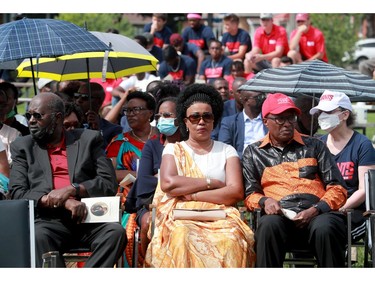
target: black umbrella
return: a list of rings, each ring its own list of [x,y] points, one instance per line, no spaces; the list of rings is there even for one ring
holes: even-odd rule
[[[11,22],[0,25],[0,65],[5,62],[14,61],[22,59],[29,59],[43,57],[53,57],[81,52],[89,52],[110,50],[107,45],[85,29],[66,21],[51,19],[32,19],[24,18],[24,19]],[[36,94],[35,78],[33,76],[34,90]]]
[[[297,97],[303,95],[318,97],[326,90],[338,91],[343,92],[348,95],[352,102],[362,102],[375,101],[375,81],[371,78],[362,74],[347,70],[343,68],[332,65],[319,60],[307,61],[301,63],[279,68],[271,68],[263,70],[239,88],[241,90],[247,90],[268,93],[274,93],[278,92],[286,94],[290,96]]]

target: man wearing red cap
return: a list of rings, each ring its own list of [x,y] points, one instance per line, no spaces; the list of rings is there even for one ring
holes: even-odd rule
[[[288,56],[292,58],[295,63],[299,63],[306,60],[311,60],[318,59],[323,61],[328,62],[325,45],[325,39],[323,34],[320,30],[316,28],[311,25],[310,15],[306,13],[300,13],[296,15],[297,29],[293,30],[290,37],[290,40]]]
[[[202,14],[198,13],[188,13],[187,16],[189,26],[185,28],[182,32],[182,36],[185,42],[197,45],[205,54],[208,54],[208,47],[210,41],[216,39],[216,38],[211,28],[202,23]]]
[[[301,112],[289,97],[283,94],[269,94],[262,106],[263,121],[269,131],[263,139],[248,146],[245,150],[243,156],[243,172],[246,196],[245,203],[250,210],[261,208],[264,214],[260,219],[255,235],[257,260],[256,267],[282,267],[287,249],[291,246],[295,247],[302,246],[311,249],[315,256],[319,267],[345,267],[346,229],[346,220],[344,215],[337,210],[346,203],[347,195],[345,183],[335,162],[326,146],[319,139],[299,134],[295,129],[297,117]]]

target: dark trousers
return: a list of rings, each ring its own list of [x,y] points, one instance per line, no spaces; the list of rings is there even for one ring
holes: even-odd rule
[[[56,267],[65,267],[65,263],[62,254],[67,250],[73,247],[86,247],[90,248],[92,253],[86,262],[85,267],[95,268],[104,267],[110,268],[114,266],[126,247],[127,241],[125,229],[118,223],[98,223],[76,224],[63,223],[59,220],[51,220],[47,221],[38,219],[35,223],[36,249],[36,267],[42,267],[42,254],[51,251],[57,251],[61,253],[57,258]]]
[[[325,213],[317,216],[312,220],[308,226],[302,229],[296,228],[293,221],[279,215],[265,215],[260,218],[259,224],[255,234],[256,252],[256,267],[282,267],[285,257],[286,252],[291,246],[296,247],[308,247],[315,255],[319,267],[345,267],[345,252],[347,239],[346,235],[346,221],[344,216],[340,214],[330,213]]]

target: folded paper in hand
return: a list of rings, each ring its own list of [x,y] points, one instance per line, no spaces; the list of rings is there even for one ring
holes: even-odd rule
[[[83,223],[91,223],[114,222],[120,222],[120,196],[110,196],[108,197],[101,197],[83,198],[80,200],[86,204],[87,211],[87,215],[86,219]]]
[[[221,220],[226,218],[226,212],[222,209],[174,209],[172,212],[172,218],[175,220],[187,220],[206,221],[210,221]]]
[[[281,209],[285,217],[286,217],[292,220],[297,214],[295,211],[287,209],[281,208],[283,209]]]
[[[132,182],[133,184],[136,179],[136,177],[135,177],[131,174],[130,173],[126,175],[120,183],[121,186],[125,186],[131,184]]]

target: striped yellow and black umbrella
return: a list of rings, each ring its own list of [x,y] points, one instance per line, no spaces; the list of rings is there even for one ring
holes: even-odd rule
[[[62,56],[54,58],[42,58],[33,61],[34,67],[34,74],[36,78],[46,78],[58,81],[87,79],[94,78],[115,79],[137,73],[151,71],[155,71],[158,60],[139,44],[133,40],[125,36],[117,34],[100,32],[90,32],[109,46],[113,51],[93,52],[85,52]],[[32,77],[31,65],[29,61],[25,61],[17,67],[18,77]]]
[[[282,93],[294,97],[298,97],[302,95],[320,97],[322,93],[326,90],[338,91],[343,92],[348,95],[352,102],[364,102],[375,101],[375,80],[360,73],[347,70],[343,68],[332,65],[319,60],[307,61],[301,63],[279,68],[271,68],[263,70],[239,88],[241,90],[246,90],[267,93]]]

